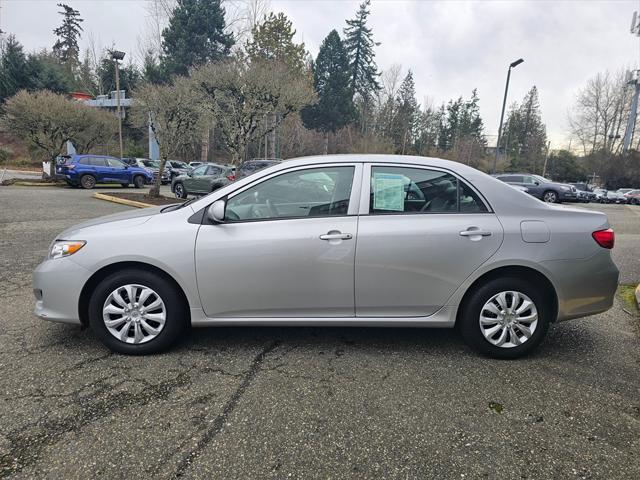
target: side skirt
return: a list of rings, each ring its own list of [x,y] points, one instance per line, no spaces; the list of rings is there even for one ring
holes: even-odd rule
[[[444,306],[431,316],[421,317],[276,317],[207,317],[201,308],[191,308],[191,323],[193,327],[232,326],[331,326],[360,327],[409,327],[432,328],[451,328],[455,325],[457,306]]]

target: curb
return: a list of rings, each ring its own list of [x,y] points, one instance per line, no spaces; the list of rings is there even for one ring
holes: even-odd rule
[[[55,183],[48,183],[32,182],[18,181],[13,183],[12,182],[11,186],[19,186],[40,187],[50,187],[63,186]]]
[[[95,193],[91,196],[97,199],[111,202],[121,204],[138,208],[143,208],[154,207],[155,205],[137,201],[124,199],[117,197],[100,193]]]

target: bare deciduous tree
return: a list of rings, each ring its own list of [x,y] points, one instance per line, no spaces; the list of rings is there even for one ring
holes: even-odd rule
[[[78,152],[87,153],[95,146],[114,138],[117,131],[117,119],[112,113],[85,105],[79,102],[68,99],[64,96],[44,90],[33,93],[21,91],[9,99],[4,106],[5,113],[2,119],[2,128],[26,142],[31,148],[42,152],[47,160],[51,161],[51,176],[55,173],[55,158],[62,153],[67,141],[73,141]]]
[[[585,156],[598,151],[606,151],[612,153],[618,153],[621,149],[626,123],[628,117],[632,91],[626,84],[626,76],[624,70],[615,73],[607,72],[599,73],[594,77],[588,80],[587,84],[578,92],[575,104],[569,116],[569,123],[572,135],[578,140]]]
[[[236,59],[228,61],[208,64],[192,72],[192,77],[204,96],[204,102],[217,124],[234,163],[239,163],[244,157],[246,148],[249,143],[265,133],[263,127],[265,114],[274,113],[280,123],[290,114],[313,102],[315,95],[308,78],[296,74],[279,62],[255,61],[248,65]],[[266,130],[278,126],[270,124]]]
[[[190,78],[184,77],[176,77],[171,85],[160,85],[146,84],[136,90],[135,95],[136,100],[133,106],[134,122],[144,129],[149,125],[155,136],[159,146],[160,154],[160,165],[155,184],[150,190],[149,196],[159,196],[159,192],[162,174],[167,160],[181,151],[188,148],[197,140],[198,134],[201,130],[203,118],[202,99],[200,92]]]

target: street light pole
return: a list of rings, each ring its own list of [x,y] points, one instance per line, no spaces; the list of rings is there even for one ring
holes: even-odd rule
[[[497,163],[498,158],[499,154],[499,150],[502,133],[502,129],[507,98],[510,79],[511,70],[525,61],[521,58],[509,64],[509,66],[506,81],[503,101],[500,120],[497,140],[494,160],[493,164],[492,173],[496,173]]]
[[[119,70],[119,61],[123,59],[126,53],[114,50],[110,52],[115,64],[116,95],[116,101],[118,121],[119,145],[120,154],[120,158],[123,158],[123,149],[122,126],[121,106],[120,99],[120,93]]]

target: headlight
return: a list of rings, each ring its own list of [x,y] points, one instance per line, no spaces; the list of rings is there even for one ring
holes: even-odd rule
[[[69,256],[75,253],[81,249],[86,243],[85,241],[56,241],[52,246],[49,255],[48,259],[55,259],[64,257]]]

